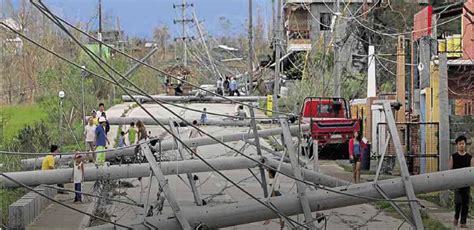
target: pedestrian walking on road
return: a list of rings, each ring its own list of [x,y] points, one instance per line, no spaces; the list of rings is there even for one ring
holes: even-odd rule
[[[353,165],[353,177],[354,183],[360,183],[360,167],[362,154],[365,148],[365,146],[362,140],[362,137],[357,130],[354,133],[354,137],[350,139],[349,144],[349,156],[350,160]]]
[[[228,76],[227,75],[223,83],[224,95],[228,95],[230,94],[230,90],[229,85],[230,87],[230,81]]]
[[[148,136],[147,131],[145,127],[143,122],[140,120],[137,121],[138,137],[137,144],[142,140],[147,140]]]
[[[203,108],[203,111],[201,115],[200,121],[202,125],[207,125],[208,120],[207,115],[207,108]]]
[[[220,77],[217,81],[216,83],[217,91],[216,93],[220,95],[223,95],[223,84],[222,77]]]
[[[125,133],[126,132],[122,131],[121,132],[119,139],[118,147],[121,148],[125,147],[126,146],[125,139]]]
[[[84,165],[82,160],[82,156],[78,153],[76,153],[74,157],[75,161],[74,160],[73,174],[73,178],[74,188],[76,192],[75,193],[74,203],[77,202],[82,202],[81,189],[81,184],[84,179]]]
[[[135,128],[135,124],[136,123],[132,122],[131,121],[129,129],[124,133],[127,134],[128,134],[128,138],[129,142],[130,145],[134,145],[136,142],[136,136],[137,132]]]
[[[469,211],[470,199],[470,187],[463,187],[455,190],[454,203],[455,201],[455,214],[453,223],[456,228],[457,225],[460,217],[460,228],[467,228],[466,224]],[[462,135],[457,137],[455,141],[457,152],[450,156],[449,167],[451,169],[458,169],[462,168],[471,167],[473,159],[471,155],[466,151],[467,138]]]
[[[237,82],[235,79],[236,78],[232,78],[229,85],[230,95],[230,96],[234,96],[235,93],[237,95],[235,96],[239,96],[239,94]]]
[[[105,132],[106,122],[106,118],[104,117],[100,117],[99,120],[99,127],[98,125],[95,132],[96,134],[96,158],[95,160],[97,165],[103,165],[105,162],[106,157],[106,153],[104,152],[106,149],[106,145],[110,143],[107,137],[106,130]]]
[[[195,138],[202,137],[202,133],[198,130],[192,127],[191,128],[189,135],[189,139],[193,139]],[[197,120],[195,120],[191,123],[195,126],[198,126],[198,124]],[[191,148],[193,152],[197,154],[197,147],[192,147],[194,148]],[[191,153],[191,157],[193,160],[194,156],[193,153]]]
[[[95,149],[95,147],[96,133],[95,135],[96,125],[94,123],[92,116],[88,121],[88,125],[85,126],[84,133],[85,138],[86,146],[87,151],[92,152],[92,159],[87,153],[87,160],[92,160],[95,159],[95,154],[93,153]]]

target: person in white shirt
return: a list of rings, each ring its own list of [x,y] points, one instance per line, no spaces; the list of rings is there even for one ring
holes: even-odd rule
[[[216,84],[217,90],[217,94],[222,95],[223,95],[223,82],[221,77],[217,80]]]
[[[74,161],[73,174],[73,181],[75,189],[75,195],[74,202],[82,202],[81,189],[81,184],[84,179],[84,166],[82,160],[82,156],[79,154],[77,152],[74,158],[76,160]]]
[[[86,144],[86,149],[91,152],[95,151],[95,142],[96,136],[95,129],[96,131],[96,126],[94,123],[94,122],[93,118],[89,118],[88,123],[89,124],[85,126],[84,131],[84,136]],[[87,157],[89,159],[91,159],[89,155],[89,153]],[[92,159],[96,159],[94,155]]]

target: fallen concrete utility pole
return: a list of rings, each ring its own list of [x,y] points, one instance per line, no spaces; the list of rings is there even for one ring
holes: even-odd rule
[[[166,102],[174,102],[187,103],[191,102],[196,103],[196,102],[209,103],[233,103],[229,100],[224,98],[218,97],[212,97],[206,96],[202,97],[198,96],[170,96],[152,95],[153,99]],[[261,100],[266,100],[266,96],[229,96],[228,98],[234,101],[243,102],[255,102]],[[132,97],[141,102],[154,102],[149,98],[144,96],[136,95]],[[127,95],[122,95],[122,101],[127,102],[133,102],[132,98]]]
[[[255,134],[251,133],[241,132],[242,133],[231,134],[219,136],[214,136],[214,138],[220,141],[225,142],[231,142],[235,141],[253,139]],[[202,137],[200,138],[186,139],[182,142],[192,148],[200,146],[218,144],[217,141],[209,137]],[[106,160],[112,160],[117,157],[132,156],[136,153],[134,151],[135,147],[129,147],[127,148],[123,148],[119,150],[113,150],[106,152]],[[42,161],[43,157],[39,158],[33,158],[21,160],[22,168],[24,170],[32,170],[41,168]],[[258,137],[266,137],[271,136],[280,135],[282,132],[281,128],[275,128],[271,129],[258,130]],[[169,141],[163,142],[161,144],[161,151],[176,150],[178,147],[173,139]],[[300,130],[300,126],[290,126],[290,132],[294,135],[298,135]],[[72,160],[73,155],[66,155],[62,157],[62,161]],[[305,131],[309,130],[310,125],[306,124],[301,126],[301,130]],[[60,157],[56,157],[57,161]]]
[[[199,225],[211,228],[221,228],[277,218],[280,217],[271,210],[253,200],[247,200],[229,205],[225,205],[217,207],[204,207],[184,209],[188,220],[192,227]],[[310,208],[312,212],[325,210],[349,206],[370,202],[368,199],[354,196],[359,196],[368,197],[376,199],[384,199],[374,186],[374,183],[363,183],[334,188],[334,190],[340,191],[346,194],[339,194],[318,189],[317,191],[307,193]],[[415,193],[426,193],[471,186],[474,185],[474,167],[418,175],[410,177],[413,183]],[[287,216],[297,215],[302,213],[300,201],[297,194],[291,194],[282,196],[269,198],[270,204]],[[406,196],[404,185],[400,178],[380,181],[377,183],[383,191],[392,199]],[[175,218],[169,219],[167,215],[158,217],[146,217],[146,222],[159,229],[179,229],[180,225]],[[113,225],[104,225],[95,227],[97,229],[113,229]],[[131,225],[136,229],[149,229],[141,224]]]
[[[131,164],[127,165],[119,165],[96,167],[85,167],[85,181],[93,181],[101,179],[117,179],[128,178],[145,177],[150,175],[149,164]],[[55,169],[57,170],[39,171],[33,171],[13,172],[7,173],[7,175],[27,185],[32,186],[43,184],[54,184],[69,183],[72,175],[72,169]],[[165,175],[176,174],[178,169],[179,174],[205,172],[212,171],[201,160],[187,160],[181,161],[165,162],[161,163],[161,169]],[[212,165],[220,170],[231,170],[253,168],[259,165],[255,162],[245,157],[229,157],[206,160]],[[304,180],[329,187],[333,187],[350,184],[349,182],[320,173],[305,169],[302,169]],[[279,161],[267,158],[253,157],[253,159],[258,160],[266,165],[278,169]],[[0,177],[0,188],[12,188],[17,187],[17,184]],[[282,163],[280,169],[285,174],[292,175],[291,165],[287,163]]]
[[[347,181],[333,177],[320,173],[310,170],[301,168],[301,171],[303,175],[304,180],[315,183],[315,184],[319,184],[331,187],[343,186],[344,185],[349,185],[350,183],[351,182]],[[289,175],[293,175],[293,170],[291,164],[287,163],[281,163],[280,170],[282,172],[285,174]],[[280,162],[276,160],[265,157],[264,159],[264,163],[272,167],[277,168],[280,164]]]
[[[129,178],[146,177],[150,175],[150,168],[149,164],[131,164],[127,165],[119,165],[95,167],[95,166],[85,168],[84,181],[94,181],[104,179],[116,179]],[[39,171],[28,171],[4,173],[8,176],[29,186],[34,186],[42,184],[54,184],[71,183],[72,169],[68,169],[62,169]],[[187,160],[185,161],[162,162],[160,167],[164,175],[169,175],[176,174],[178,169],[179,174],[206,172],[213,170],[200,160]],[[219,170],[227,170],[244,169],[256,167],[258,164],[252,160],[242,157],[230,157],[226,158],[210,159],[206,161]],[[13,188],[18,187],[18,185],[0,176],[0,188]],[[254,159],[260,161],[261,157],[254,157]]]
[[[127,125],[133,122],[137,122],[138,120],[142,121],[146,125],[158,125],[155,120],[149,117],[134,118],[130,117],[112,117],[108,119],[110,125]],[[214,126],[228,126],[247,127],[251,126],[250,120],[242,120],[220,119],[208,119],[205,125]],[[272,122],[272,119],[257,119],[256,122],[261,124],[264,123],[268,124]],[[155,118],[159,121],[164,124],[168,124],[169,118]],[[191,123],[195,120],[200,121],[200,114],[194,119],[186,119],[187,123]],[[178,123],[180,127],[186,126],[188,125],[184,121],[180,121],[176,123]]]

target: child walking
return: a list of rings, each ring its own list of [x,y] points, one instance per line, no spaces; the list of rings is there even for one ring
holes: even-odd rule
[[[136,136],[137,132],[135,128],[135,124],[136,123],[132,122],[131,121],[129,129],[124,133],[127,134],[128,132],[128,136],[129,144],[131,145],[135,144],[136,140]]]
[[[207,115],[207,108],[203,108],[203,112],[202,112],[200,120],[201,124],[205,126],[206,124],[207,126],[207,120],[208,122]]]
[[[118,147],[121,148],[126,146],[125,139],[125,132],[123,131],[121,131],[121,136],[120,134],[119,140]]]

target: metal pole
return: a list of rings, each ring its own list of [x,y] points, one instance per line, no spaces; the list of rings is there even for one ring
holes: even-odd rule
[[[401,172],[402,180],[407,197],[411,200],[417,200],[414,190],[414,186],[412,180],[411,182],[409,171],[406,163],[405,158],[402,147],[395,121],[391,108],[390,102],[384,102],[383,105],[384,110],[387,121],[388,128],[392,138],[399,163]],[[422,230],[424,229],[420,211],[421,209],[420,205],[416,202],[410,202],[409,205],[411,209],[412,214],[415,225],[414,227],[418,230]]]
[[[250,115],[252,119],[250,120],[252,131],[253,129],[253,134],[255,138],[255,145],[257,150],[257,154],[258,156],[262,156],[262,153],[259,138],[256,122],[254,118],[255,118],[255,114],[253,108],[251,107],[249,107]],[[261,184],[263,191],[264,197],[268,197],[268,192],[266,180],[265,172],[264,168],[260,165],[259,168],[261,179]]]
[[[294,146],[288,123],[285,118],[280,118],[280,122],[284,138],[284,142],[289,156],[293,172],[293,176],[299,180],[302,180],[303,178],[300,167],[298,163],[297,156],[296,146]],[[302,209],[305,217],[305,224],[309,226],[309,229],[316,229],[316,225],[315,225],[309,204],[308,198],[306,194],[307,185],[300,181],[296,181],[297,191]]]
[[[222,77],[221,73],[218,70],[216,66],[213,61],[211,56],[207,45],[204,39],[204,35],[201,28],[200,23],[194,11],[193,14],[193,21],[195,22],[197,31],[198,31],[200,38],[202,44],[205,50],[210,64],[213,71],[216,76],[221,77]]]
[[[277,6],[277,18],[275,28],[275,38],[274,42],[275,54],[275,68],[273,96],[273,106],[272,110],[279,112],[278,111],[278,97],[280,89],[280,72],[281,68],[280,64],[281,48],[282,35],[281,37],[282,31],[282,22],[281,18],[282,8],[282,0],[276,0],[278,1]],[[276,118],[278,117],[278,113],[272,113],[273,117]]]
[[[187,45],[186,41],[187,37],[186,28],[185,23],[186,25],[186,9],[187,5],[186,0],[182,0],[182,21],[183,19],[182,25],[183,43],[183,65],[186,66],[187,66]]]
[[[60,98],[59,115],[59,131],[60,145],[62,148],[63,144],[63,135],[62,131],[63,125],[63,98]]]
[[[98,13],[99,28],[98,29],[98,39],[101,41],[103,41],[102,36],[102,0],[99,0]],[[102,58],[102,43],[99,42],[99,57]]]
[[[260,204],[253,200],[247,200],[236,203],[219,207],[205,207],[198,209],[185,209],[188,219],[191,223],[201,223],[210,228],[221,228],[255,222],[269,219],[278,218],[279,216]],[[349,186],[343,186],[332,189],[344,193],[339,194],[319,189],[313,192],[308,192],[308,202],[312,212],[317,211],[326,210],[371,202],[372,200],[361,198],[358,196],[368,197],[376,199],[386,199],[378,192],[373,183],[368,182]],[[413,176],[409,177],[413,182],[415,193],[426,193],[451,189],[474,185],[474,167],[460,169],[452,170],[445,172],[439,172]],[[296,215],[302,213],[300,201],[297,194],[290,194],[282,196],[269,198],[272,205],[283,213],[288,216]],[[385,194],[392,199],[407,196],[403,183],[399,178],[380,181],[378,185]],[[147,218],[153,225],[159,229],[175,229],[179,228],[179,223],[174,219],[168,219],[164,218],[159,221],[154,218]],[[133,225],[137,229],[147,229],[142,225]],[[108,230],[114,227],[107,225]]]
[[[247,77],[246,84],[247,95],[251,95],[253,90],[253,79],[253,52],[254,54],[253,45],[253,25],[252,0],[248,0],[248,7],[249,7],[248,11],[249,15],[248,30],[249,54],[248,52],[249,57],[248,64],[248,73]]]
[[[336,12],[334,25],[333,32],[333,37],[334,57],[334,82],[335,88],[334,86],[335,93],[333,94],[337,97],[341,97],[341,89],[340,78],[341,78],[340,74],[340,69],[339,54],[341,47],[338,47],[337,43],[338,41],[337,26],[338,18],[340,14],[340,0],[336,0],[334,3]]]

